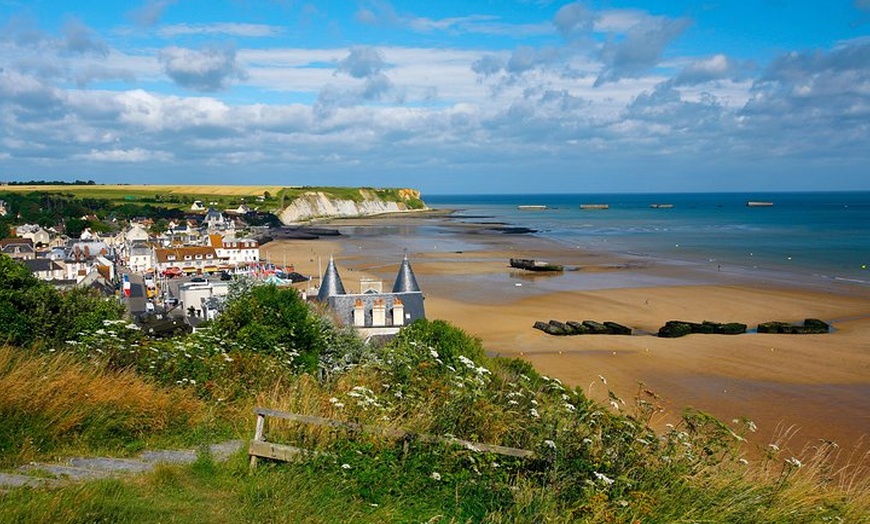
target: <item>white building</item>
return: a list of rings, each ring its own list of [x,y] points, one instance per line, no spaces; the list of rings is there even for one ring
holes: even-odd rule
[[[233,267],[246,266],[256,263],[260,260],[260,253],[259,244],[256,240],[250,239],[240,239],[232,237],[222,237],[216,234],[209,236],[210,243],[215,250],[217,257],[221,259],[222,264]]]
[[[204,282],[192,282],[180,284],[178,289],[179,307],[182,308],[186,316],[203,317],[209,308],[204,307],[204,302],[213,297],[217,297],[226,296],[229,292],[229,284],[226,282],[214,282],[207,280]],[[192,310],[193,315],[189,314]]]

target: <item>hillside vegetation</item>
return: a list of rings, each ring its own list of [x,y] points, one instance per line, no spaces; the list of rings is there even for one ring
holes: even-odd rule
[[[7,193],[27,194],[35,192],[66,195],[83,200],[104,200],[120,204],[143,203],[169,208],[188,209],[194,201],[200,200],[207,206],[213,201],[220,207],[240,204],[244,202],[274,211],[278,210],[289,204],[296,198],[307,193],[322,193],[330,198],[357,202],[367,199],[377,199],[390,202],[406,201],[411,209],[423,207],[419,192],[407,189],[387,188],[364,188],[309,186],[284,187],[280,186],[184,185],[99,185],[93,184],[71,185],[41,185],[12,185],[0,186],[0,194]]]
[[[865,522],[870,508],[870,488],[866,472],[854,467],[835,469],[836,446],[825,442],[799,456],[782,455],[775,445],[750,455],[742,440],[755,426],[746,420],[724,423],[698,411],[687,411],[681,423],[658,435],[647,425],[659,410],[655,393],[641,389],[633,400],[612,394],[609,406],[599,405],[553,378],[541,376],[525,361],[488,357],[479,341],[442,321],[419,321],[403,330],[395,340],[382,348],[364,347],[353,332],[335,327],[326,315],[304,302],[294,290],[235,282],[227,311],[204,330],[184,338],[150,341],[118,319],[106,318],[66,340],[33,341],[0,350],[0,419],[17,421],[10,431],[0,431],[0,460],[5,467],[68,453],[108,452],[122,455],[156,442],[200,443],[232,436],[248,439],[253,435],[254,405],[381,427],[390,427],[532,450],[534,458],[512,458],[412,439],[401,441],[349,431],[270,422],[266,438],[320,452],[295,463],[266,463],[250,474],[243,453],[217,464],[204,452],[192,466],[164,466],[137,477],[73,484],[57,489],[15,489],[0,498],[0,522],[579,522],[648,523],[652,522],[783,523]]]

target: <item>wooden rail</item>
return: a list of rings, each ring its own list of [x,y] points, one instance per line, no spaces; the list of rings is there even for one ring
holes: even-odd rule
[[[407,448],[407,441],[414,440],[427,443],[441,443],[459,446],[472,451],[494,453],[507,456],[522,458],[529,458],[534,457],[534,451],[497,445],[473,442],[465,440],[417,433],[401,429],[380,427],[347,422],[315,416],[292,413],[258,407],[254,409],[257,419],[254,437],[249,446],[250,466],[252,470],[256,468],[258,458],[264,458],[283,461],[287,461],[312,452],[291,446],[266,442],[265,437],[266,417],[272,417],[320,426],[347,429],[358,432],[380,435],[399,440],[404,440]]]

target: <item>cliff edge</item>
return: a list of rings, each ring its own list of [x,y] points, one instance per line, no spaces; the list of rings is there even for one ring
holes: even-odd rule
[[[309,190],[301,190],[284,196],[285,204],[276,214],[283,224],[289,225],[321,218],[361,217],[389,213],[395,213],[427,209],[418,190],[410,189],[375,189],[367,188],[334,190],[313,188]]]

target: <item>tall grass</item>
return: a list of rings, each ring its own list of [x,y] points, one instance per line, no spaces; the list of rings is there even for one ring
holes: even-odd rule
[[[8,346],[0,347],[0,466],[25,462],[46,456],[62,447],[86,446],[101,449],[120,449],[141,444],[142,440],[157,434],[179,432],[193,428],[202,422],[206,413],[205,405],[186,389],[159,387],[131,371],[111,371],[96,363],[85,363],[68,354],[39,354]]]

